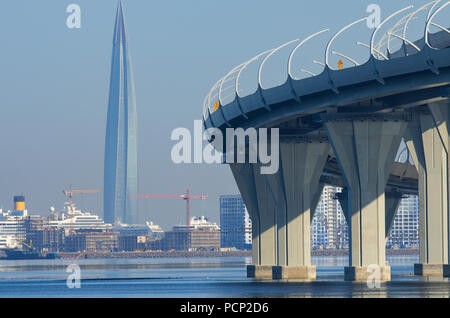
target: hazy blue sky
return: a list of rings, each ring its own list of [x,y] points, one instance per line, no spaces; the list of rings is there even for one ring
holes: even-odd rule
[[[50,205],[60,211],[65,200],[62,190],[73,184],[74,188],[103,189],[104,142],[114,19],[117,6],[117,0],[3,0],[0,15],[0,150],[0,204],[6,209],[12,209],[12,195],[22,194],[26,196],[28,209],[34,214],[47,215]],[[192,215],[204,215],[214,221],[219,222],[219,195],[239,193],[227,166],[189,165],[176,165],[171,162],[170,151],[174,143],[170,139],[171,130],[178,127],[193,128],[193,119],[200,119],[203,99],[215,81],[236,65],[267,49],[296,38],[301,38],[328,27],[334,32],[352,21],[365,16],[368,4],[375,3],[381,5],[383,18],[394,11],[412,3],[418,6],[427,3],[423,1],[351,0],[342,1],[320,0],[313,1],[213,0],[123,0],[134,70],[139,122],[138,131],[139,193],[183,193],[188,186],[193,194],[209,195],[209,199],[201,202],[192,202]],[[140,221],[152,220],[166,228],[185,221],[185,201],[172,199],[140,200],[139,207]],[[76,196],[77,205],[102,215],[102,194]],[[66,7],[73,2],[81,6],[82,29],[69,29],[66,25]],[[362,61],[368,57],[367,50],[354,46],[354,38],[340,44],[340,50]],[[318,59],[322,62],[326,36],[316,44],[304,60]],[[283,78],[285,69],[275,63],[267,69],[270,78]],[[364,24],[352,30],[367,44],[370,31]]]

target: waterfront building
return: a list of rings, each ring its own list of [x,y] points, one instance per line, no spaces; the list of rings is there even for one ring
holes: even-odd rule
[[[195,230],[190,233],[190,239],[189,250],[218,250],[220,247],[220,230]]]
[[[64,250],[67,252],[113,252],[117,250],[118,246],[118,233],[113,231],[102,230],[96,231],[92,231],[78,230],[65,237],[65,246]]]
[[[325,185],[322,192],[321,196],[315,211],[314,217],[311,224],[311,247],[314,249],[339,249],[348,248],[349,240],[348,228],[343,211],[336,197],[336,194],[341,192],[343,188]]]
[[[185,251],[208,250],[218,250],[220,247],[220,227],[215,223],[210,222],[203,216],[199,217],[193,217],[191,220],[190,225],[178,225],[173,227],[172,231],[166,232],[164,238],[151,243],[151,249],[156,250],[181,250]]]
[[[221,238],[221,248],[235,248],[240,250],[251,249],[252,241],[252,228],[251,221],[243,200],[240,195],[224,195],[220,197],[220,216]]]
[[[134,235],[119,235],[118,238],[118,251],[135,251],[139,249],[138,246],[138,241],[140,236]]]
[[[339,249],[348,248],[349,240],[348,227],[341,207],[335,195],[343,190],[341,188],[332,186],[325,186],[318,204],[315,213],[311,226],[311,245],[313,249]],[[418,196],[412,195],[402,199],[397,210],[387,242],[387,248],[417,248],[419,244],[418,225],[419,227],[418,200]]]
[[[118,233],[119,237],[118,246],[118,251],[126,251],[145,250],[150,248],[149,245],[152,241],[160,240],[164,237],[165,233],[162,228],[158,225],[151,222],[146,222],[146,224],[128,225],[119,223],[114,225],[114,231]]]
[[[164,238],[160,239],[161,240],[156,240],[150,243],[150,249],[152,250],[171,251],[169,250],[181,251],[185,251],[189,250],[190,246],[190,241],[191,235],[189,231],[166,231]]]
[[[401,199],[388,239],[387,244],[387,248],[419,248],[419,224],[418,201],[418,196],[412,195]]]
[[[137,200],[131,196],[137,195],[137,116],[131,60],[128,45],[127,31],[123,12],[122,1],[119,0],[114,33],[110,80],[110,84],[107,117],[107,122],[105,143],[104,178],[104,220],[111,224],[119,221],[128,224],[137,224]]]
[[[65,230],[62,228],[50,228],[48,225],[42,228],[32,229],[27,233],[27,243],[31,245],[35,250],[43,252],[57,252],[64,251],[66,234]]]
[[[72,246],[74,245],[72,236],[77,234],[77,231],[84,231],[103,232],[112,228],[111,224],[106,224],[99,216],[77,209],[73,202],[66,202],[63,210],[60,214],[56,213],[51,209],[52,213],[49,217],[31,216],[27,216],[23,217],[24,230],[26,234],[26,242],[35,249],[39,251],[57,252],[66,250],[66,243]],[[96,238],[92,238],[88,243]]]

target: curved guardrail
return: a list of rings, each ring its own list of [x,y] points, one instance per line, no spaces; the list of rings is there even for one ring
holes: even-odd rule
[[[355,43],[369,49],[370,56],[366,63],[361,64],[351,57],[332,49],[332,45],[341,34],[356,24],[366,21],[367,17],[357,20],[347,25],[334,34],[327,43],[324,56],[324,62],[313,60],[313,63],[324,66],[322,73],[316,74],[304,68],[300,68],[300,72],[307,73],[310,77],[300,79],[293,76],[292,69],[292,61],[295,54],[299,52],[306,42],[331,30],[325,29],[315,33],[301,40],[297,39],[285,43],[277,47],[265,51],[235,67],[215,83],[204,99],[203,108],[203,119],[205,128],[231,126],[230,121],[236,117],[241,116],[247,119],[248,114],[258,108],[263,107],[271,111],[271,105],[290,99],[300,102],[303,96],[330,89],[339,95],[339,87],[360,83],[364,81],[377,80],[380,84],[385,84],[384,78],[404,74],[410,71],[420,71],[427,68],[434,73],[439,75],[439,67],[446,67],[450,65],[447,52],[442,49],[434,47],[430,44],[430,27],[432,26],[450,34],[450,30],[432,21],[440,12],[450,5],[450,0],[441,5],[441,0],[435,0],[424,5],[399,19],[388,31],[383,34],[379,42],[375,43],[376,36],[381,28],[397,16],[415,7],[409,6],[396,11],[381,22],[372,33],[369,44],[358,41]],[[290,52],[287,62],[287,78],[285,83],[271,88],[264,88],[262,84],[263,67],[268,60],[280,50],[292,44],[296,44]],[[255,92],[243,96],[240,91],[240,79],[243,73],[251,63],[257,63],[257,88]],[[428,10],[425,21],[423,38],[414,42],[407,39],[406,35],[409,23],[415,19],[419,13]],[[334,70],[329,63],[329,57],[330,53],[351,62],[353,66],[344,70]],[[391,52],[391,42],[393,38],[401,39],[403,48],[395,52]],[[347,69],[356,69],[350,77]],[[441,60],[445,60],[446,65],[439,65]],[[396,65],[391,63],[395,57]],[[345,79],[340,73],[346,73]],[[402,63],[402,58],[409,60]],[[422,40],[423,46],[418,46]]]

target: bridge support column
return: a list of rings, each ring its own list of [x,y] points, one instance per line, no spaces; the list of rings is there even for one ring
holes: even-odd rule
[[[325,184],[321,182],[320,182],[317,189],[314,193],[311,202],[311,206],[310,223],[312,223],[317,207],[323,191]]]
[[[310,224],[313,212],[317,204],[323,185],[319,182],[330,148],[329,142],[311,142],[299,143],[281,142],[280,147],[280,169],[273,175],[260,175],[260,164],[229,164],[252,221],[253,240],[252,253],[253,264],[247,267],[247,276],[255,278],[294,279],[316,279],[316,267],[311,265],[310,246]]]
[[[342,192],[336,194],[336,197],[338,200],[342,210],[347,223],[348,224],[349,224],[349,220],[348,201],[348,192],[347,188],[343,188]]]
[[[345,268],[345,280],[366,280],[372,273],[372,265],[378,266],[381,280],[390,280],[390,267],[386,264],[385,249],[385,188],[405,126],[405,122],[386,121],[363,121],[355,119],[340,121],[330,120],[326,122],[326,128],[335,153],[346,181],[348,192],[348,205],[347,210],[350,232],[350,251],[349,262],[350,266]]]
[[[443,197],[443,208],[441,222],[441,226],[443,234],[443,277],[450,277],[450,267],[449,263],[450,259],[450,220],[449,216],[450,212],[450,191],[449,168],[450,158],[449,154],[450,138],[450,131],[449,127],[450,123],[450,100],[427,104],[432,114],[435,124],[435,125],[439,132],[439,136],[443,147],[443,172],[442,176],[444,192]]]
[[[276,263],[276,237],[275,208],[270,194],[265,182],[264,177],[260,175],[258,165],[254,164],[229,164],[252,221],[252,265],[247,266],[247,276],[255,278],[272,278],[272,268]]]
[[[449,102],[445,102],[428,104],[431,114],[418,114],[417,119],[410,123],[407,136],[407,144],[413,158],[418,171],[419,183],[419,263],[414,265],[414,275],[437,276],[448,275],[449,253],[449,234],[448,203],[449,197],[448,186],[448,142],[449,138],[447,124]]]
[[[397,210],[401,200],[402,196],[400,193],[392,192],[386,192],[385,195],[385,238],[387,242],[389,236],[390,230],[393,224]],[[348,210],[348,194],[347,189],[344,188],[342,192],[337,195],[337,198],[340,204],[344,214],[347,223],[349,223]]]
[[[277,174],[268,177],[279,208],[278,218],[279,236],[278,252],[279,258],[277,266],[273,266],[273,279],[316,279],[316,267],[311,265],[310,244],[310,223],[324,185],[320,183],[320,178],[330,150],[329,142],[304,142],[300,143],[290,142],[280,142],[280,168]]]

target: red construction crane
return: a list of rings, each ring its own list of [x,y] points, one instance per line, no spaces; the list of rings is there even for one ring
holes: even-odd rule
[[[169,198],[182,199],[186,201],[186,216],[187,220],[186,224],[190,227],[190,200],[193,199],[206,199],[209,197],[205,196],[192,196],[190,195],[190,191],[191,190],[187,189],[185,194],[152,194],[136,195],[132,195],[128,196],[131,198],[142,199],[150,199]]]

